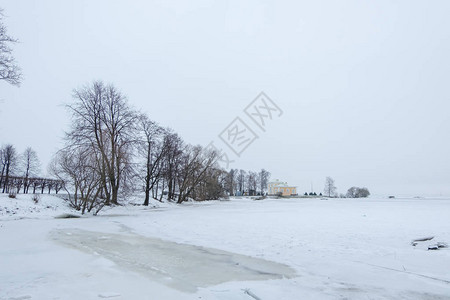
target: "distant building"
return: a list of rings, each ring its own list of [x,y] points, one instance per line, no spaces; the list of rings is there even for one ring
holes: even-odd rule
[[[281,193],[282,196],[286,196],[297,195],[297,187],[295,186],[289,186],[287,182],[282,182],[277,179],[275,181],[271,182],[268,183],[268,194],[271,195],[277,195]]]

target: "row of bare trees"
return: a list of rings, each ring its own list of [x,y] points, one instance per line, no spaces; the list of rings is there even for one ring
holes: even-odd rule
[[[34,194],[39,189],[41,189],[42,193],[45,188],[55,189],[56,192],[60,186],[60,184],[56,184],[55,180],[39,177],[40,169],[40,163],[36,152],[30,147],[26,148],[22,154],[18,154],[14,146],[10,144],[7,144],[0,148],[0,165],[1,169],[0,178],[0,192],[5,193],[13,192],[16,193],[28,193],[31,186]]]
[[[21,176],[10,176],[5,183],[4,188],[6,193],[15,194],[19,193],[23,190],[24,195],[29,193],[29,192],[34,194],[39,193],[43,194],[45,192],[49,194],[53,191],[57,194],[63,187],[63,181],[48,178],[38,177],[32,177],[28,178]]]
[[[267,191],[267,187],[270,176],[270,173],[264,169],[258,172],[251,171],[247,171],[240,169],[231,169],[227,174],[225,182],[225,189],[229,195],[264,195]]]
[[[357,187],[353,187],[349,188],[346,194],[340,194],[339,197],[342,198],[365,198],[369,196],[370,196],[370,194],[369,190],[365,187],[361,188]],[[331,197],[338,197],[337,190],[334,179],[330,177],[326,177],[325,186],[324,191],[326,196]]]
[[[149,205],[150,197],[162,201],[163,196],[172,201],[181,203],[189,199],[199,200],[214,199],[224,196],[227,173],[217,165],[218,155],[215,151],[207,151],[203,147],[186,144],[181,137],[170,129],[162,127],[147,116],[132,109],[123,94],[113,86],[97,81],[74,91],[72,104],[67,106],[72,115],[72,125],[65,137],[65,147],[56,154],[49,168],[52,175],[65,183],[64,188],[68,194],[69,200],[74,207],[84,212],[93,210],[95,214],[105,205],[118,204],[120,198],[134,191],[142,191],[145,195],[143,205]]]

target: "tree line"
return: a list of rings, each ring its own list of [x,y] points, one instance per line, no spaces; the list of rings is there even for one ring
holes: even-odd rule
[[[0,148],[0,166],[1,170],[0,177],[0,193],[8,193],[12,196],[18,193],[28,194],[30,192],[34,194],[55,191],[57,194],[63,185],[62,181],[51,178],[39,177],[40,169],[40,163],[36,152],[31,147],[27,147],[23,153],[18,154],[14,146],[10,144],[7,144]]]
[[[359,188],[361,187],[352,187],[350,188],[349,188],[346,194],[340,194],[339,197],[342,198],[365,198],[369,196],[370,194],[369,190],[365,187]],[[326,177],[324,191],[325,195],[329,197],[338,197],[337,190],[334,179],[331,177]]]
[[[263,195],[266,193],[268,182],[270,178],[270,173],[264,169],[258,172],[251,171],[247,171],[240,169],[231,169],[227,174],[225,185],[225,189],[229,195],[235,196],[250,195],[248,196]]]
[[[190,199],[197,200],[212,200],[229,195],[235,195],[237,190],[243,193],[257,190],[261,193],[266,188],[269,173],[264,170],[258,173],[233,170],[227,172],[218,165],[219,153],[201,146],[188,144],[172,129],[161,126],[144,114],[131,108],[125,96],[113,85],[97,81],[74,90],[72,103],[66,106],[72,116],[70,129],[65,134],[64,147],[56,153],[48,169],[53,176],[64,183],[63,188],[67,192],[70,203],[83,213],[92,211],[97,212],[105,205],[118,204],[120,198],[134,191],[141,191],[145,194],[143,205],[149,205],[150,198],[161,201],[164,197],[177,203],[182,203]]]

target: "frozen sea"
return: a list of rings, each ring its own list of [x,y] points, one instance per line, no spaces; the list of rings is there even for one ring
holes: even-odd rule
[[[18,195],[18,199],[10,199],[5,195],[0,195],[0,299],[225,299],[450,299],[450,248],[441,247],[437,250],[428,250],[428,246],[450,244],[450,198],[411,198],[393,199],[379,198],[357,199],[274,199],[256,200],[245,198],[177,205],[155,201],[148,207],[130,205],[104,209],[97,215],[66,219],[54,218],[64,213],[75,213],[60,198],[45,195],[37,205],[33,202],[30,195]],[[433,238],[427,241],[411,242],[423,238]]]

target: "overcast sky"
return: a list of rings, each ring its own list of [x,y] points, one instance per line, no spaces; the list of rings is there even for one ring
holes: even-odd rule
[[[72,90],[97,79],[112,83],[124,93],[132,106],[145,112],[162,125],[172,127],[189,143],[207,145],[211,142],[228,152],[234,168],[270,170],[273,179],[278,178],[298,187],[299,192],[311,191],[322,192],[326,175],[334,178],[339,192],[344,193],[351,186],[365,186],[376,195],[450,195],[450,1],[123,1],[20,1],[0,1],[6,17],[4,21],[10,34],[21,41],[14,47],[16,59],[23,70],[24,79],[20,89],[0,81],[0,144],[13,143],[21,153],[29,145],[37,151],[45,171],[53,153],[59,148],[70,116],[64,108],[64,103],[70,103]],[[217,137],[237,116],[260,136],[238,157]],[[261,91],[265,92],[284,113],[268,122],[264,133],[246,115],[243,110]]]

